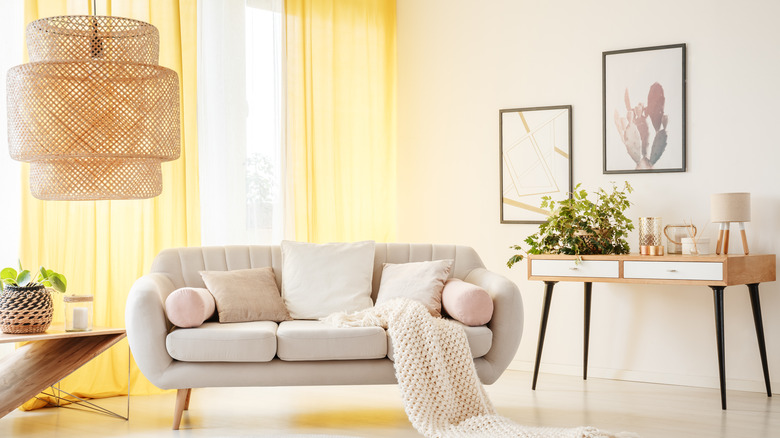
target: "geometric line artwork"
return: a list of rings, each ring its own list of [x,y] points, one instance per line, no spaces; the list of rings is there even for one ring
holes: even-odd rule
[[[556,201],[567,198],[572,188],[571,167],[571,106],[553,106],[547,107],[509,109],[499,110],[500,144],[501,223],[543,223],[550,212],[539,208],[543,196],[549,196]]]

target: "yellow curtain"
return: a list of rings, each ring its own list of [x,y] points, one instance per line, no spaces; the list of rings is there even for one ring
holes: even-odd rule
[[[22,221],[20,258],[25,266],[33,268],[42,265],[64,274],[68,280],[68,293],[94,295],[94,322],[96,326],[124,327],[124,313],[127,294],[134,281],[148,270],[155,255],[163,248],[200,244],[196,100],[196,50],[197,2],[173,0],[97,0],[97,15],[123,16],[148,22],[156,26],[160,33],[160,65],[173,69],[179,74],[182,106],[182,151],[180,159],[163,164],[163,192],[159,197],[147,200],[78,202],[40,201],[30,195],[28,179],[29,171],[26,163],[23,168]],[[80,396],[99,397],[125,394],[128,375],[128,345],[124,340],[62,381],[62,389]],[[91,3],[86,1],[58,0],[25,0],[25,23],[47,16],[91,13]],[[159,391],[144,378],[133,364],[131,371],[132,394],[146,394]],[[55,323],[62,323],[64,319],[60,297],[55,297]],[[31,409],[42,406],[42,402],[32,399],[22,409]]]
[[[286,0],[287,131],[288,169],[287,188],[293,192],[295,235],[296,240],[315,242],[373,239],[388,242],[396,239],[396,0]]]

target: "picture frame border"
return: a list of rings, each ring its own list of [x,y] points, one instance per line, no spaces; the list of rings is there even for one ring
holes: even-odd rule
[[[616,50],[602,52],[602,114],[603,118],[602,122],[603,148],[603,174],[659,173],[687,172],[687,124],[686,120],[687,114],[687,67],[686,63],[687,55],[687,47],[686,43],[674,44]],[[609,170],[607,167],[607,102],[606,98],[607,86],[607,70],[606,68],[607,56],[638,52],[662,50],[676,49],[681,48],[682,92],[681,100],[682,112],[681,117],[682,123],[681,136],[682,156],[681,167],[677,168],[653,169],[625,169]]]
[[[567,192],[568,198],[572,198],[573,185],[573,109],[572,105],[554,105],[550,106],[540,106],[519,108],[499,109],[499,186],[500,224],[542,224],[547,221],[541,220],[510,220],[504,218],[504,208],[503,185],[504,178],[503,171],[503,114],[505,113],[563,109],[567,110],[568,115],[567,119],[568,125],[568,153],[569,157],[568,174],[568,185]]]

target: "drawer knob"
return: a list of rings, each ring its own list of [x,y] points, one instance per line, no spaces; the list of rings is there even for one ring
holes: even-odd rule
[[[667,272],[673,273],[678,271],[675,269],[668,269]]]
[[[570,267],[569,270],[571,270],[576,271],[580,269],[577,267]]]

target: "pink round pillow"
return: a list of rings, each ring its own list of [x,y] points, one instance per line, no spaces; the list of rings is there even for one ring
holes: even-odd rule
[[[178,327],[187,328],[197,327],[201,325],[214,314],[216,306],[214,298],[208,290],[204,288],[199,288],[185,287],[173,291],[167,298],[165,302],[165,308],[167,316],[171,323]]]
[[[492,298],[486,290],[478,286],[463,281],[458,279],[450,279],[445,284],[442,294],[442,306],[445,312],[450,316],[468,326],[480,326],[488,323],[492,317],[494,308]]]

